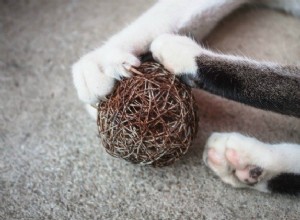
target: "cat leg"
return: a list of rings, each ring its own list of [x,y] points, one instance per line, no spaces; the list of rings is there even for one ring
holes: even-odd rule
[[[202,89],[214,94],[258,108],[296,117],[300,117],[300,68],[296,66],[281,65],[269,62],[259,62],[248,58],[237,56],[220,54],[203,48],[194,41],[187,37],[169,34],[164,34],[154,40],[150,46],[154,59],[163,64],[165,68],[176,75],[180,75],[183,81],[190,86]]]
[[[292,175],[295,177],[291,181],[288,192],[296,194],[300,192],[300,186],[294,183],[299,183],[300,179],[300,167],[299,163],[300,157],[300,145],[284,143],[282,144],[271,144],[263,143],[254,138],[247,137],[237,133],[213,133],[207,141],[203,156],[204,161],[207,166],[226,183],[238,188],[250,188],[265,192],[269,192],[273,191],[272,184],[273,180],[279,179],[281,175]],[[287,189],[281,188],[277,186],[278,192],[287,192]],[[286,184],[284,181],[280,182],[276,184]]]

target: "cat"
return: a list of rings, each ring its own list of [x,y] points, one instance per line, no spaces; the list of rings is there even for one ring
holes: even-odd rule
[[[300,0],[212,0],[208,1],[200,0],[161,0],[131,24],[120,32],[113,36],[101,47],[85,55],[72,66],[73,81],[80,99],[85,103],[89,112],[95,116],[95,110],[90,106],[105,98],[112,91],[116,81],[124,77],[131,77],[128,69],[132,66],[139,66],[141,62],[138,57],[150,50],[155,60],[162,64],[172,73],[176,74],[187,84],[192,87],[200,88],[220,96],[259,108],[295,117],[300,117],[300,67],[294,66],[283,66],[275,63],[255,61],[247,58],[216,53],[203,48],[190,38],[175,34],[195,22],[201,26],[201,34],[196,38],[203,38],[214,28],[217,22],[234,10],[245,4],[259,4],[284,11],[300,17]],[[261,142],[252,137],[248,137],[238,133],[213,133],[207,141],[203,155],[204,163],[224,182],[238,188],[249,188],[264,192],[276,192],[300,195],[300,145],[291,143],[271,144]]]

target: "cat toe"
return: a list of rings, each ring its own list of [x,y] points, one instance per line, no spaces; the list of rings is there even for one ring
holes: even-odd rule
[[[243,154],[242,154],[234,149],[230,148],[230,144],[234,143],[236,142],[232,142],[232,138],[235,139],[240,134],[232,133],[213,133],[209,138],[206,144],[203,157],[205,163],[215,174],[221,178],[223,182],[227,183],[235,187],[241,188],[250,187],[254,186],[261,181],[262,181],[266,173],[264,169],[254,164],[248,163],[248,160],[244,160]],[[242,149],[243,145],[239,142],[239,145]],[[246,139],[243,141],[247,141],[247,137]],[[242,135],[239,137],[243,137]]]

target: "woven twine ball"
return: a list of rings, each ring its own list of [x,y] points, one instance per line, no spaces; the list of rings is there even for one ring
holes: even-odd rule
[[[109,97],[98,105],[98,118],[97,122],[101,141],[107,152],[112,156],[122,158],[130,162],[144,165],[149,164],[156,166],[165,166],[170,164],[186,153],[191,145],[193,139],[196,135],[198,126],[197,108],[190,88],[184,84],[177,78],[166,70],[160,64],[153,62],[146,62],[136,69],[131,69],[133,72],[133,77],[125,79],[119,82]]]

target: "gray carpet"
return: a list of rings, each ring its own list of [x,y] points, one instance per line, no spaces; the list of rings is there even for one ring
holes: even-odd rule
[[[172,166],[158,169],[137,166],[112,157],[105,153],[99,144],[96,125],[89,117],[76,96],[70,73],[70,65],[80,56],[99,45],[106,39],[140,14],[154,2],[145,0],[109,1],[101,0],[79,1],[73,0],[51,1],[29,0],[16,1],[0,0],[0,7],[0,140],[0,219],[299,219],[300,211],[300,198],[288,196],[263,194],[249,190],[238,190],[224,184],[206,168],[201,160],[202,148],[205,140],[212,131],[240,131],[266,141],[285,141],[300,142],[300,120],[254,109],[210,95],[204,92],[195,92],[200,108],[200,117],[201,125],[197,141],[184,158]],[[226,18],[207,39],[204,43],[213,49],[236,54],[243,54],[255,58],[290,63],[299,63],[300,53],[300,20],[284,14],[264,9],[243,9]]]

